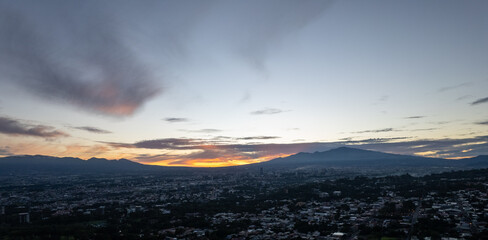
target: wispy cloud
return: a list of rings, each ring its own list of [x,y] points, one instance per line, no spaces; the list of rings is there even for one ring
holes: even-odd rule
[[[430,131],[437,130],[440,128],[419,128],[415,129],[408,129],[403,131],[410,131],[408,132],[417,131]]]
[[[179,131],[187,132],[192,133],[215,133],[222,132],[222,130],[220,129],[207,128],[208,129],[187,130],[189,129],[179,129]]]
[[[74,129],[82,130],[94,133],[101,134],[108,134],[113,132],[106,130],[104,130],[99,128],[87,126],[83,126],[79,127],[71,127]]]
[[[384,102],[389,100],[390,96],[386,95],[381,96],[378,100],[380,102]]]
[[[361,145],[375,143],[383,143],[401,140],[405,140],[411,138],[409,137],[400,137],[380,138],[376,138],[360,139],[356,139],[349,137],[345,138],[342,138],[338,143],[346,144]]]
[[[377,99],[375,101],[373,104],[373,105],[377,105],[382,104],[386,102],[390,99],[390,96],[388,95],[383,95],[381,96]]]
[[[475,101],[471,103],[471,105],[475,105],[483,103],[487,103],[488,101],[488,97],[484,97],[486,98],[482,98]]]
[[[461,96],[455,99],[458,101],[459,101],[469,98],[474,97],[470,95],[465,95]]]
[[[55,130],[55,128],[53,127],[42,125],[36,125],[25,123],[21,121],[14,119],[6,117],[0,117],[0,133],[9,135],[18,136],[20,135],[36,137],[51,138],[65,137],[70,136],[62,131]]]
[[[251,97],[251,95],[249,91],[246,91],[242,97],[239,101],[239,103],[244,103],[250,101]]]
[[[438,92],[443,92],[459,88],[468,86],[472,85],[472,82],[465,82],[460,84],[449,86],[443,87],[438,90]]]
[[[267,115],[276,114],[284,112],[283,110],[275,108],[264,108],[266,109],[257,110],[250,113],[253,115]]]
[[[410,117],[405,117],[405,119],[419,119],[427,117],[425,116],[408,116]]]
[[[190,120],[186,118],[174,117],[167,117],[169,118],[165,118],[164,120],[171,123],[187,122]]]
[[[236,138],[236,140],[265,140],[274,139],[281,138],[277,136],[253,136],[251,137],[244,137]]]
[[[395,129],[391,128],[385,128],[381,129],[367,130],[355,132],[352,133],[376,133],[389,132],[396,131]]]

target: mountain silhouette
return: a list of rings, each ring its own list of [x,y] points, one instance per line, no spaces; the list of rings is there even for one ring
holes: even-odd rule
[[[78,158],[64,157],[63,158],[38,155],[13,156],[0,158],[0,174],[101,174],[144,173],[150,172],[179,173],[186,174],[200,172],[217,172],[231,170],[240,170],[261,168],[290,170],[308,168],[343,167],[378,168],[446,167],[449,168],[484,168],[488,167],[488,155],[481,155],[476,157],[458,160],[393,154],[347,147],[342,147],[322,152],[306,153],[302,152],[286,157],[278,158],[265,162],[239,166],[219,168],[212,168],[168,167],[140,164],[126,159],[113,160],[109,160],[101,158],[92,158],[87,160],[83,160]]]
[[[472,158],[458,160],[454,160],[438,158],[431,158],[416,156],[393,154],[354,148],[346,147],[340,147],[332,150],[322,152],[306,153],[301,152],[287,157],[279,158],[256,164],[255,165],[260,167],[288,169],[295,168],[331,167],[378,167],[382,168],[405,167],[488,167],[488,156],[480,156]]]
[[[51,174],[49,173],[64,174],[99,173],[120,173],[137,172],[152,171],[160,169],[165,167],[140,164],[126,159],[113,160],[109,160],[101,158],[92,158],[87,160],[83,160],[78,158],[65,157],[61,158],[48,156],[36,155],[27,155],[23,156],[15,156],[5,157],[0,159],[0,173],[5,174],[21,174],[42,173]]]

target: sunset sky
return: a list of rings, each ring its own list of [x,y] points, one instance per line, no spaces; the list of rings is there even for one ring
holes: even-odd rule
[[[0,0],[0,156],[35,154],[87,158],[98,157],[113,159],[125,158],[142,163],[177,166],[223,166],[253,163],[301,152],[323,151],[344,145],[387,152],[432,157],[458,158],[488,154],[488,1],[368,1],[282,0],[122,1],[32,1]]]

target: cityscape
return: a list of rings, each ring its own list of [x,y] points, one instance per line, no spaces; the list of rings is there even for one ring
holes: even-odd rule
[[[464,0],[367,0],[82,0],[0,0],[0,240],[275,240],[475,240],[488,238],[488,1]]]
[[[265,170],[243,173],[221,173],[167,176],[163,174],[141,175],[57,176],[32,176],[2,177],[0,190],[1,214],[0,234],[5,239],[386,239],[484,239],[488,233],[488,169],[455,171],[419,176],[403,174],[380,176],[387,173],[376,172],[377,176],[368,176],[353,169],[321,169],[290,172],[269,172]]]

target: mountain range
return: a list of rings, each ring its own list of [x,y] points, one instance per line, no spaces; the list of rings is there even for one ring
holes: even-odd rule
[[[458,160],[454,160],[394,154],[380,152],[347,147],[342,147],[322,152],[306,153],[302,152],[287,157],[279,158],[264,162],[241,166],[225,167],[225,169],[233,169],[242,170],[259,168],[288,170],[308,168],[347,167],[374,168],[410,168],[421,167],[425,168],[432,167],[465,168],[484,168],[488,167],[488,155],[481,155],[476,157]],[[175,167],[166,167],[140,164],[126,159],[110,160],[99,158],[93,158],[86,160],[75,158],[66,157],[62,158],[36,155],[27,155],[25,156],[12,156],[0,158],[0,175],[13,174],[37,174],[41,173],[52,174],[67,174],[128,173],[160,172],[205,171],[201,168]]]

